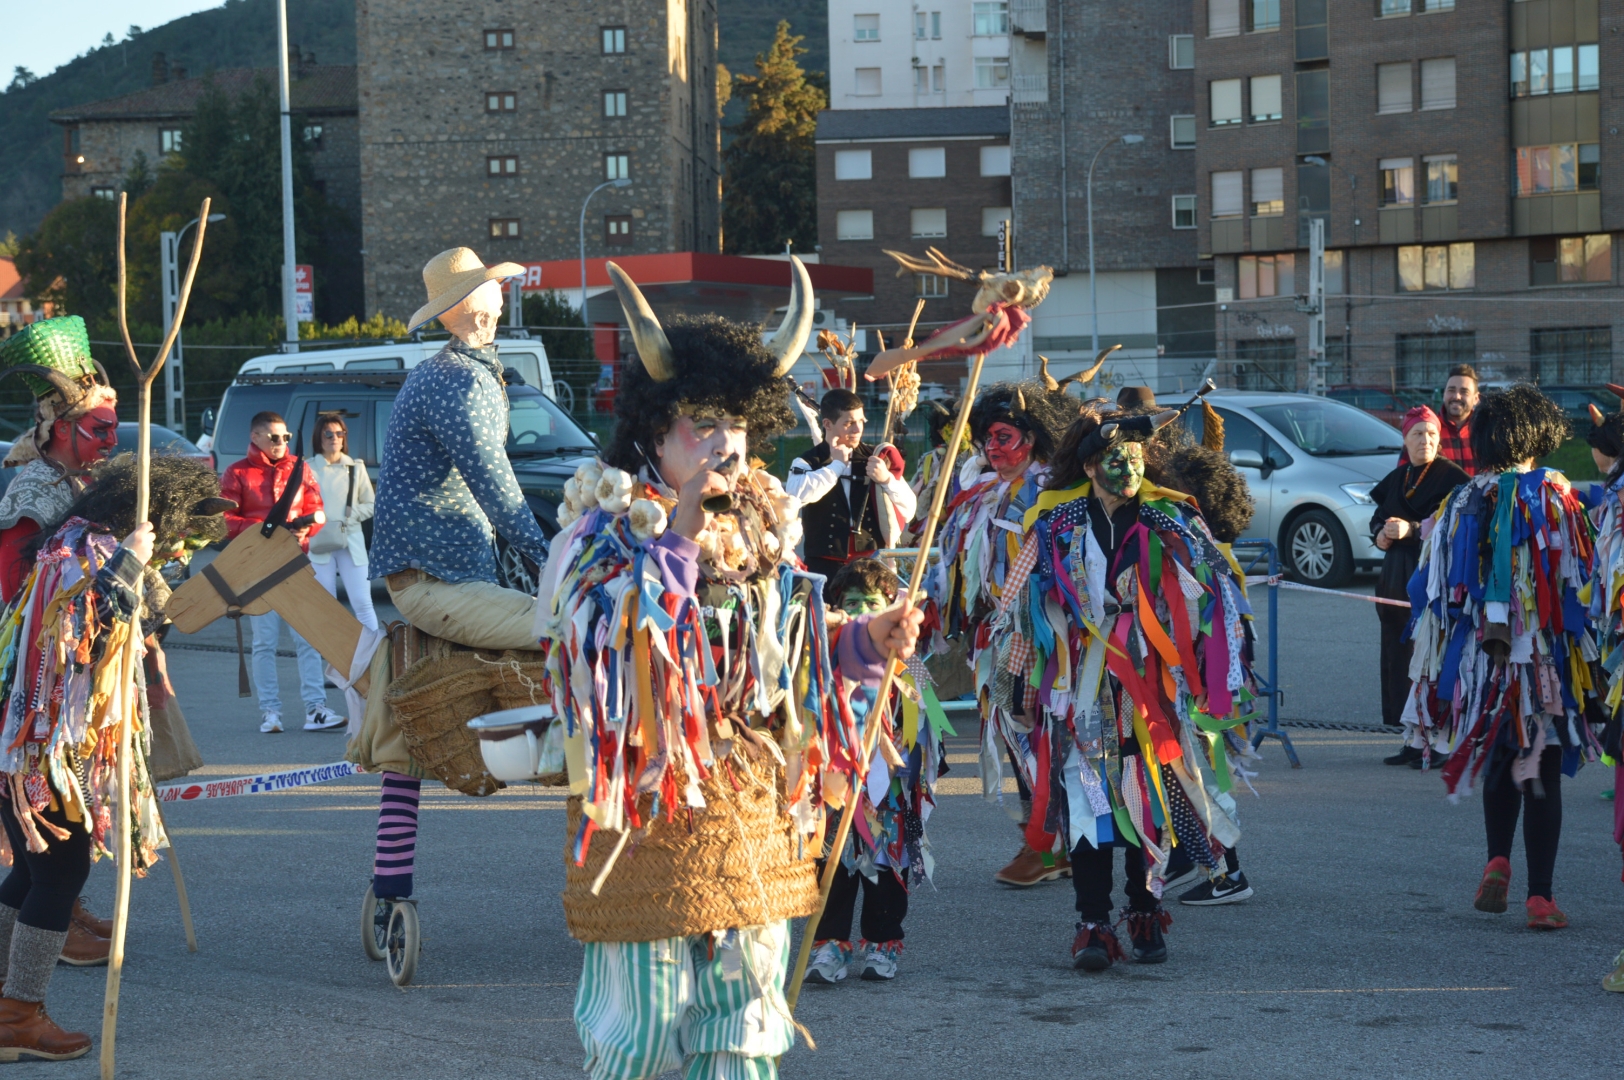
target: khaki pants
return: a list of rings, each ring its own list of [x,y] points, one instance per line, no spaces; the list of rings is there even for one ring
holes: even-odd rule
[[[524,593],[481,581],[449,583],[417,571],[407,570],[387,576],[389,596],[404,618],[424,633],[473,648],[491,650],[517,649],[532,650],[539,648],[532,631],[536,599]]]

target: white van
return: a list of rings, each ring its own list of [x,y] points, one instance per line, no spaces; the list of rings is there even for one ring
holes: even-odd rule
[[[323,349],[302,345],[299,353],[275,353],[252,358],[241,366],[238,375],[357,372],[408,370],[439,352],[445,345],[445,339],[421,341],[410,340],[392,344]],[[525,382],[556,401],[557,397],[544,344],[539,337],[531,337],[521,332],[515,334],[501,333],[496,341],[502,366],[516,369]]]

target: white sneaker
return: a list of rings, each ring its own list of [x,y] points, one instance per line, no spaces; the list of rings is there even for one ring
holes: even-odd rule
[[[871,981],[887,981],[893,979],[896,975],[903,944],[900,940],[880,943],[866,943],[866,948],[861,979]]]
[[[284,730],[279,714],[274,712],[265,712],[259,729],[261,733],[280,733]]]
[[[347,726],[347,719],[333,711],[325,705],[317,705],[307,710],[307,719],[303,726],[305,731],[326,731],[341,728]]]
[[[853,949],[851,943],[846,941],[826,940],[816,946],[805,975],[805,981],[810,983],[833,984],[846,978],[848,964],[852,957]]]

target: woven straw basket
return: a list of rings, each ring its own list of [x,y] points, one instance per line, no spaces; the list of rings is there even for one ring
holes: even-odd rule
[[[544,674],[540,653],[509,651],[500,653],[460,650],[417,660],[389,685],[385,698],[415,760],[423,769],[449,787],[471,796],[486,796],[505,786],[486,771],[476,735],[466,726],[468,721],[486,713],[538,703],[519,676],[540,684]]]
[[[721,770],[699,785],[708,806],[691,817],[681,810],[671,822],[661,815],[627,845],[595,897],[590,888],[615,847],[618,834],[595,833],[584,866],[575,866],[571,849],[582,824],[582,799],[568,799],[563,903],[569,933],[580,941],[615,942],[647,941],[759,925],[812,914],[819,899],[815,862],[794,836],[789,815],[781,810],[782,770],[767,760],[745,766],[736,755],[731,761],[738,792]],[[639,807],[646,822],[652,796],[644,796]]]

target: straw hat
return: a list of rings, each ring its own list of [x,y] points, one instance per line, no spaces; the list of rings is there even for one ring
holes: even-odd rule
[[[487,268],[474,251],[466,247],[459,247],[440,252],[424,266],[423,276],[429,301],[415,312],[408,324],[408,332],[413,331],[453,308],[485,282],[522,275],[527,271],[519,264],[506,261]]]

